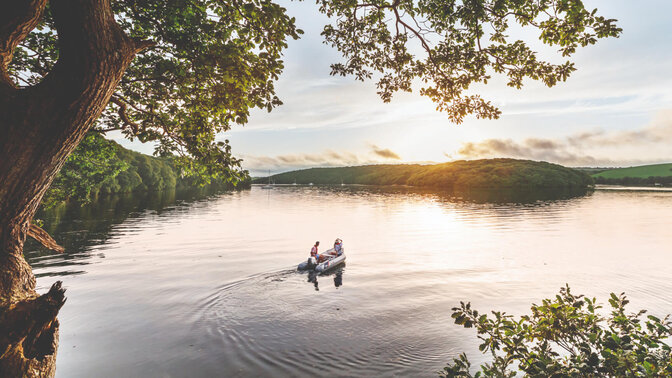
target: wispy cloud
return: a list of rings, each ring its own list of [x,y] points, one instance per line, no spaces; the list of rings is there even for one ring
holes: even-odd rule
[[[376,145],[372,144],[370,146],[373,153],[376,155],[385,159],[397,160],[401,160],[401,158],[398,154],[391,150],[386,148],[381,148]]]
[[[338,152],[331,150],[325,150],[324,152],[315,154],[293,154],[274,156],[262,156],[246,155],[242,156],[243,160],[243,166],[247,169],[253,172],[262,172],[266,170],[279,171],[284,171],[312,167],[340,166],[355,165],[364,163],[359,156],[348,152]]]
[[[606,163],[611,164],[614,162],[608,161],[601,161],[592,156],[570,152],[565,145],[553,140],[533,139],[527,139],[521,142],[514,141],[510,139],[489,139],[475,143],[471,142],[464,143],[457,153],[460,157],[468,159],[502,157],[521,158],[554,162],[566,165],[592,165]]]
[[[331,167],[360,165],[381,163],[391,160],[401,160],[400,156],[392,150],[386,148],[382,148],[374,144],[369,144],[369,152],[361,155],[346,151],[337,151],[330,149],[325,150],[320,153],[289,154],[274,156],[265,156],[243,155],[243,167],[251,171],[253,175],[258,174],[263,174],[269,170],[274,171],[285,171],[315,167]]]
[[[627,163],[641,163],[672,160],[672,153],[655,156],[650,155],[636,160],[623,158],[613,152],[623,148],[666,146],[672,141],[672,109],[660,112],[651,124],[639,130],[629,131],[607,131],[602,128],[558,138],[530,138],[519,141],[508,139],[488,139],[477,142],[466,142],[457,150],[457,157],[468,159],[499,157],[509,157],[548,161],[573,166],[600,165],[615,165]],[[607,156],[595,154],[606,149],[611,152]],[[590,154],[583,152],[587,150],[596,152]],[[448,157],[454,157],[449,154],[444,154]]]

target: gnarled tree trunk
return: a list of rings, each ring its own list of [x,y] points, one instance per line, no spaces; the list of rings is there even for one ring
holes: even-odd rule
[[[47,0],[6,1],[0,7],[0,376],[53,376],[55,371],[55,358],[58,341],[58,323],[56,315],[65,301],[64,291],[58,281],[47,294],[39,296],[35,291],[35,279],[23,255],[23,246],[33,217],[46,190],[69,155],[102,112],[135,54],[147,44],[135,41],[126,36],[116,23],[108,0],[49,0],[58,35],[59,59],[54,68],[39,84],[26,88],[17,88],[10,78],[7,71],[15,48],[37,24],[44,11]]]

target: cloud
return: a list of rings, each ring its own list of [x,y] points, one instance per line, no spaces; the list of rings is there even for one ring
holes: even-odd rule
[[[289,170],[313,167],[342,166],[363,164],[364,163],[360,157],[352,153],[346,152],[339,152],[332,150],[325,150],[324,152],[315,154],[289,154],[272,157],[268,156],[243,155],[243,167],[251,171],[263,172],[269,170],[276,171],[280,170],[285,171]]]
[[[659,112],[651,124],[639,130],[619,131],[608,131],[601,129],[592,130],[558,138],[530,138],[520,141],[509,139],[488,139],[477,142],[469,142],[463,143],[457,152],[457,157],[468,159],[500,157],[508,157],[548,161],[566,165],[577,166],[617,165],[627,162],[614,157],[614,151],[630,148],[641,147],[667,146],[672,140],[672,109]],[[669,155],[654,157],[648,156],[643,159],[627,160],[628,163],[645,163],[672,159]],[[611,151],[610,156],[595,156],[595,153],[587,154],[583,150],[597,151],[605,149]]]
[[[575,146],[613,145],[614,146],[630,144],[641,144],[670,143],[672,140],[672,110],[665,110],[659,112],[654,119],[651,124],[639,130],[633,130],[610,132],[603,130],[597,130],[585,132],[570,136],[566,139],[569,143]]]
[[[320,153],[289,154],[276,156],[272,157],[268,156],[242,155],[243,163],[243,167],[249,170],[253,175],[260,174],[265,174],[268,170],[275,171],[286,171],[316,167],[332,167],[377,164],[391,159],[396,160],[401,160],[401,156],[389,149],[384,149],[370,143],[370,153],[362,156],[346,151],[338,151],[327,149]]]
[[[517,142],[510,139],[489,139],[476,143],[470,142],[464,143],[457,152],[458,155],[467,159],[484,158],[503,157],[522,158],[526,159],[548,161],[572,166],[582,165],[613,164],[611,160],[603,161],[591,156],[568,151],[566,147],[557,141],[548,139],[527,139],[522,142]]]
[[[393,151],[389,149],[384,149],[377,146],[378,145],[371,144],[370,146],[373,153],[376,155],[385,159],[401,160],[401,158],[398,154]]]

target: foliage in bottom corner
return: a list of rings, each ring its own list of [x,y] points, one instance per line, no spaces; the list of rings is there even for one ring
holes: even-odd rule
[[[649,314],[645,319],[645,310],[635,313],[626,313],[625,307],[629,302],[623,293],[616,295],[612,293],[609,302],[612,312],[605,318],[600,313],[601,306],[592,298],[572,294],[567,285],[554,299],[544,299],[541,305],[532,305],[532,315],[523,316],[516,320],[513,316],[493,311],[491,316],[480,314],[467,303],[453,309],[453,317],[456,323],[467,328],[475,328],[482,343],[479,347],[480,351],[492,354],[492,362],[482,365],[481,370],[472,375],[469,361],[464,353],[438,373],[443,377],[512,377],[518,375],[552,377],[619,377],[672,376],[672,351],[667,343],[672,335],[672,324],[667,315],[663,320]]]

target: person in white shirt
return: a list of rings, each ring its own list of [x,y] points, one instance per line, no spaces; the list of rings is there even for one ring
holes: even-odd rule
[[[334,251],[336,254],[336,256],[340,256],[343,252],[343,248],[342,241],[340,238],[337,238],[334,244]]]

